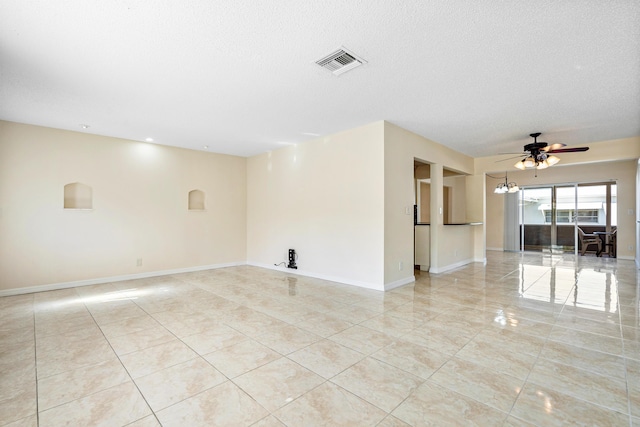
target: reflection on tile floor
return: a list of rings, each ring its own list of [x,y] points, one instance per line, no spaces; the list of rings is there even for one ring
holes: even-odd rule
[[[489,252],[487,265],[473,264],[441,275],[418,274],[416,283],[384,293],[252,267],[244,266],[0,298],[0,426],[140,426],[347,426],[468,425],[493,426],[640,425],[640,283],[634,262],[604,258]]]

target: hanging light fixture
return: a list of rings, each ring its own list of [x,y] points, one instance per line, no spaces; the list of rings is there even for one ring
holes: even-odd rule
[[[501,183],[495,188],[494,193],[498,194],[513,193],[518,192],[519,190],[519,186],[514,182],[508,182],[508,177],[506,171],[505,174],[505,178],[504,176],[505,182]],[[496,177],[491,177],[494,178]]]
[[[587,147],[583,147],[571,149],[564,149],[564,144],[557,143],[549,145],[545,142],[537,142],[537,138],[541,133],[533,133],[529,135],[534,138],[534,142],[524,146],[524,150],[530,153],[523,159],[517,162],[513,167],[523,170],[530,168],[541,169],[545,169],[558,163],[560,159],[552,154],[554,152],[562,152],[585,151],[589,148]]]
[[[551,155],[550,156],[543,152],[539,153],[536,153],[535,156],[530,156],[518,162],[513,166],[521,170],[524,170],[530,168],[541,169],[545,169],[558,163],[560,160],[557,156]]]

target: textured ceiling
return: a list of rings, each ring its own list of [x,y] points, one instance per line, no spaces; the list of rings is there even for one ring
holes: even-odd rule
[[[153,137],[157,143],[238,155],[249,156],[378,120],[388,121],[474,157],[521,150],[531,132],[544,132],[541,140],[572,145],[640,135],[640,2],[636,0],[455,0],[330,0],[322,2],[234,0],[101,0],[1,0],[0,5],[0,119],[137,140]],[[368,63],[337,77],[313,63],[343,45],[365,59]]]

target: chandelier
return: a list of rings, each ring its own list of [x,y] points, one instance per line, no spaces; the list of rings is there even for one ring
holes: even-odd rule
[[[518,192],[520,189],[518,185],[514,182],[508,182],[508,179],[507,174],[505,171],[504,183],[499,183],[493,192],[497,194],[514,193]],[[500,179],[503,177],[495,177],[489,176],[496,179]]]

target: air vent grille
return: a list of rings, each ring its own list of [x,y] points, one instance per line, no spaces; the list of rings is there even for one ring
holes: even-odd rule
[[[342,48],[334,52],[315,62],[318,64],[318,65],[332,72],[333,74],[338,75],[350,70],[365,63],[365,61],[352,53],[343,48]]]

